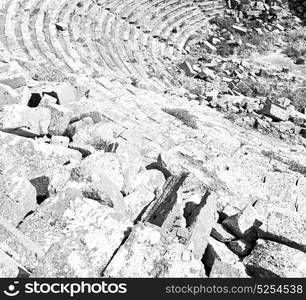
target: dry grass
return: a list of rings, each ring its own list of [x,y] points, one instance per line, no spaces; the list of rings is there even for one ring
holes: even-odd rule
[[[190,113],[190,112],[184,109],[172,109],[164,108],[163,111],[173,116],[183,122],[185,125],[194,129],[198,129],[196,118],[196,117],[191,114]]]

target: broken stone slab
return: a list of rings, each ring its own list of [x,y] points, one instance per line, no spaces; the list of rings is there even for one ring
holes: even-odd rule
[[[100,277],[103,271],[117,249],[125,238],[125,234],[132,225],[130,221],[126,218],[118,217],[113,208],[102,204],[97,201],[83,197],[76,184],[68,187],[66,191],[52,199],[44,201],[43,212],[39,211],[20,227],[28,235],[47,250],[46,254],[41,262],[31,275],[33,277]]]
[[[122,164],[122,174],[124,178],[124,182],[123,191],[125,194],[129,194],[132,189],[132,185],[138,173],[144,170],[144,164],[142,154],[139,146],[135,144],[130,144],[125,141],[121,141],[121,142],[110,145],[110,149],[114,149],[113,151],[121,158]]]
[[[49,109],[51,113],[51,118],[50,123],[48,127],[48,133],[52,135],[64,135],[69,124],[71,119],[72,119],[73,113],[71,110],[63,106],[56,104],[56,99],[52,97],[48,96],[44,96],[39,106],[39,107],[43,107]]]
[[[155,225],[147,223],[138,223],[133,229],[125,243],[121,246],[104,271],[102,276],[114,278],[120,277],[129,278],[134,278],[141,277],[146,278],[159,277],[157,278],[172,277],[177,277],[181,278],[192,277],[205,277],[205,273],[202,262],[194,258],[192,250],[184,245],[177,242],[168,243],[166,238],[163,235],[163,230],[159,227]]]
[[[271,211],[267,216],[265,220],[262,225],[258,229],[258,236],[263,239],[266,239],[281,243],[304,252],[306,252],[306,221],[297,214],[286,212],[275,211]]]
[[[273,120],[278,121],[284,121],[288,120],[288,113],[286,109],[282,108],[282,107],[272,103],[269,100],[264,107],[263,110],[263,114],[264,114],[272,118]]]
[[[30,276],[30,274],[26,269],[13,259],[7,254],[1,250],[0,251],[0,278],[26,278]]]
[[[51,121],[51,114],[49,109],[45,108],[31,108],[23,105],[15,104],[3,106],[0,115],[0,130],[6,132],[11,133],[22,136],[29,137],[33,137],[45,135],[48,133],[48,127]]]
[[[25,74],[18,74],[10,75],[10,74],[3,77],[0,76],[0,84],[3,84],[9,86],[14,89],[20,88],[21,87],[26,86],[26,79],[24,75]]]
[[[42,95],[48,95],[52,97],[56,98],[57,102],[55,103],[57,104],[68,107],[71,105],[75,104],[76,100],[75,91],[74,87],[68,82],[64,82],[59,84],[50,86],[51,85],[49,85],[42,89]]]
[[[111,124],[105,124],[101,123],[93,124],[86,121],[79,121],[75,123],[82,123],[80,124],[71,124],[70,127],[74,126],[75,133],[72,138],[74,143],[82,145],[89,145],[93,146],[97,150],[107,150],[110,144],[114,143],[114,135],[113,130]]]
[[[228,264],[232,265],[239,261],[239,257],[230,250],[225,244],[218,241],[211,237],[208,238],[208,243],[203,259],[204,264],[211,269],[214,264],[215,260],[219,260]]]
[[[36,200],[36,192],[35,188],[25,177],[21,177],[15,174],[0,174],[0,216],[7,221],[16,227],[20,223],[29,212],[34,211],[37,205]]]
[[[285,245],[270,241],[261,240],[259,239],[254,249],[243,261],[244,264],[249,273],[257,277],[269,277],[292,278],[290,277],[304,278],[306,275],[306,254],[303,252],[287,246]]]
[[[235,215],[229,217],[225,219],[222,223],[222,225],[232,232],[237,238],[245,239],[248,241],[252,240],[256,238],[256,229],[261,223],[261,222],[257,220],[256,210],[254,209],[252,205],[248,205],[239,213]]]
[[[123,190],[125,183],[126,173],[131,172],[137,174],[140,169],[139,163],[134,166],[135,170],[127,169],[130,165],[128,161],[128,157],[123,155],[120,153],[106,153],[98,151],[83,159],[81,166],[81,172],[85,177],[89,177],[85,174],[95,174],[96,177],[103,176],[107,175],[110,181],[111,181],[117,186],[119,190]]]
[[[6,253],[13,259],[22,265],[27,270],[30,272],[39,264],[39,260],[44,256],[44,252],[41,247],[26,236],[14,226],[6,221],[0,216],[0,250]]]
[[[237,25],[233,25],[232,27],[237,33],[242,34],[246,34],[247,33],[247,29]]]
[[[0,167],[3,174],[15,174],[21,177],[24,177],[30,180],[44,176],[49,178],[51,184],[53,181],[53,189],[55,190],[65,183],[64,178],[66,177],[63,175],[81,161],[82,156],[79,152],[59,146],[42,143],[38,141],[1,132],[0,133]],[[57,178],[60,174],[60,180]]]
[[[236,262],[235,264],[230,264],[226,262],[216,259],[209,274],[209,278],[249,278],[248,274],[246,273],[244,265],[240,262]]]
[[[208,53],[215,53],[217,50],[217,48],[213,45],[207,41],[204,41],[203,44],[204,47]]]
[[[155,199],[155,196],[154,191],[150,190],[146,185],[141,184],[136,187],[131,193],[123,198],[128,213],[132,220],[135,221],[141,219],[142,214],[145,210],[148,205]]]
[[[68,147],[69,143],[69,138],[65,136],[57,136],[53,135],[51,138],[50,144],[51,143],[53,145],[63,146],[64,147]]]
[[[20,98],[18,93],[13,89],[9,86],[2,84],[0,84],[0,108],[6,105],[12,104],[16,104],[20,103]]]
[[[194,254],[196,259],[201,259],[204,253],[208,243],[208,239],[213,227],[217,224],[217,196],[214,192],[207,191],[204,195],[200,197],[200,202],[198,203],[191,200],[186,203],[184,211],[184,216],[186,220],[186,226],[188,230],[189,234],[187,239],[185,243],[188,244],[192,243],[194,246]]]
[[[191,77],[196,75],[198,73],[194,71],[192,66],[189,62],[185,61],[183,63],[179,65],[180,69],[182,69],[187,76],[191,76]]]
[[[182,173],[176,176],[172,176],[168,177],[161,191],[156,195],[155,199],[152,203],[147,209],[145,213],[142,217],[142,221],[150,223],[155,225],[161,227],[165,228],[172,225],[172,221],[173,216],[172,214],[175,209],[177,202],[177,192],[185,180],[188,176],[188,173]]]
[[[74,143],[70,143],[68,147],[71,149],[75,150],[81,153],[83,158],[85,158],[90,155],[97,151],[96,150],[92,145],[86,145]]]
[[[115,208],[118,213],[124,215],[126,211],[122,195],[120,192],[124,184],[124,178],[120,172],[122,170],[119,158],[113,153],[102,153],[95,152],[84,159],[80,165],[72,170],[71,175],[71,179],[79,183],[80,187],[85,195],[89,195],[97,201],[104,202],[108,205]]]
[[[245,256],[249,254],[252,248],[252,244],[244,240],[240,239],[241,240],[230,241],[228,244],[229,249],[231,250],[236,254],[240,256]]]
[[[219,241],[223,243],[228,242],[229,242],[235,239],[235,236],[233,235],[224,228],[221,224],[217,223],[212,229],[211,234],[212,237]]]
[[[69,138],[73,139],[74,135],[75,135],[79,132],[85,132],[85,134],[88,134],[88,128],[92,128],[94,125],[95,124],[91,117],[87,116],[78,120],[79,119],[76,119],[72,118],[71,122],[67,128],[65,133]],[[84,135],[79,134],[82,136]]]
[[[160,170],[150,169],[152,170],[146,170],[138,173],[135,178],[131,185],[131,190],[133,191],[139,186],[145,186],[149,191],[154,192],[157,188],[161,188],[164,184],[166,180],[162,172],[158,171]]]

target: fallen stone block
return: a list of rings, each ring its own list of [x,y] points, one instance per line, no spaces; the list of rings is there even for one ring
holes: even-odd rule
[[[237,32],[240,34],[246,34],[247,33],[247,29],[237,25],[233,25],[232,28]]]
[[[103,271],[122,242],[128,229],[132,224],[127,218],[119,217],[113,208],[102,204],[95,200],[84,197],[76,184],[69,186],[64,192],[51,199],[45,201],[42,210],[39,210],[33,215],[21,226],[21,230],[42,246],[46,250],[46,254],[38,266],[31,275],[33,277],[100,277]]]
[[[6,105],[11,104],[16,104],[20,103],[20,98],[18,93],[13,89],[9,86],[2,84],[0,84],[0,108]]]
[[[230,217],[226,218],[222,223],[222,225],[232,232],[237,238],[245,239],[249,241],[249,240],[253,240],[256,236],[256,229],[261,223],[261,222],[257,220],[256,210],[250,205],[249,205],[242,210],[242,212]]]
[[[281,213],[283,212],[271,211],[267,216],[263,223],[258,229],[258,234],[260,238],[275,241],[297,249],[301,251],[306,252],[306,222],[297,214]]]
[[[65,31],[68,30],[68,24],[63,22],[59,22],[55,24],[57,30],[61,31]]]
[[[127,240],[119,249],[103,273],[105,277],[117,278],[118,277],[125,278],[130,277],[134,278],[140,277],[144,278],[151,277],[156,277],[160,278],[175,277],[181,278],[190,277],[205,277],[205,273],[202,262],[194,258],[193,254],[191,249],[177,242],[169,243],[163,235],[163,230],[156,225],[145,223],[138,223],[133,229]]]
[[[103,151],[107,150],[108,146],[114,142],[114,133],[112,129],[112,125],[110,124],[100,123],[94,124],[91,122],[86,122],[87,117],[86,120],[75,122],[79,124],[71,124],[70,131],[72,126],[74,126],[75,133],[72,138],[73,139],[73,143],[78,144],[85,145],[89,145],[93,146],[97,150]],[[92,120],[91,118],[88,120]]]
[[[69,138],[64,136],[57,136],[53,135],[51,138],[51,139],[50,143],[54,145],[60,145],[58,146],[68,147],[69,143]]]
[[[146,208],[155,198],[155,196],[154,191],[151,190],[144,185],[138,185],[133,191],[133,192],[123,198],[128,213],[132,221],[140,220],[143,212]]]
[[[216,259],[209,274],[209,278],[249,278],[249,277],[246,272],[244,266],[241,262],[237,262],[233,265]]]
[[[73,115],[72,111],[60,105],[55,104],[51,103],[47,103],[39,107],[45,107],[50,110],[51,114],[51,118],[50,123],[48,127],[48,133],[52,135],[62,135],[65,133],[69,123]]]
[[[0,175],[0,216],[8,222],[15,226],[17,226],[24,218],[28,213],[35,210],[37,205],[36,200],[36,192],[35,188],[27,179],[16,174],[9,175],[9,174]]]
[[[133,191],[139,186],[145,186],[149,191],[154,192],[157,188],[161,188],[164,184],[166,180],[162,172],[161,171],[152,169],[153,170],[146,170],[138,173],[135,178],[131,185],[131,190]]]
[[[31,139],[21,137],[6,133],[0,132],[0,163],[2,174],[10,174],[15,173],[19,176],[23,176],[29,180],[45,176],[49,178],[50,182],[54,182],[53,188],[56,189],[63,184],[65,184],[63,174],[80,162],[82,155],[78,152],[64,147],[47,144]],[[57,178],[60,173],[62,177],[58,180]]]
[[[0,250],[7,254],[13,259],[23,266],[27,270],[30,272],[39,264],[39,260],[44,256],[44,252],[41,247],[26,236],[14,226],[6,221],[0,217]]]
[[[208,240],[208,244],[204,255],[203,260],[204,263],[207,267],[212,268],[216,260],[218,260],[229,264],[232,265],[239,261],[239,257],[230,250],[225,244],[218,241],[211,237],[209,237]]]
[[[50,87],[50,86],[47,87],[42,90],[42,95],[48,95],[53,97],[57,99],[57,103],[56,104],[62,105],[68,107],[76,102],[76,99],[74,87],[68,82],[63,82],[63,83],[56,85]]]
[[[203,44],[204,47],[208,53],[215,53],[217,50],[217,48],[207,41],[204,41]]]
[[[217,240],[223,243],[228,242],[229,242],[235,239],[235,236],[233,235],[224,228],[221,224],[217,223],[213,228],[211,232],[211,236]]]
[[[7,254],[1,250],[0,251],[0,278],[26,278],[30,276],[30,274],[26,269],[13,259]]]
[[[272,118],[273,120],[278,121],[284,121],[288,120],[288,114],[287,110],[277,105],[270,102],[267,102],[263,109],[263,114],[264,114]]]
[[[184,216],[186,219],[186,223],[189,234],[187,241],[185,243],[194,245],[194,254],[196,259],[201,259],[204,253],[208,243],[210,233],[217,222],[217,215],[216,211],[217,199],[217,195],[211,192],[207,191],[198,204],[192,201],[187,202],[184,211]]]
[[[194,71],[192,66],[189,62],[185,61],[183,63],[179,65],[180,69],[182,69],[185,73],[187,76],[191,76],[191,77],[196,75],[198,73]]]
[[[248,255],[252,248],[252,244],[244,240],[236,240],[234,241],[230,241],[228,244],[229,249],[230,249],[236,254],[240,256],[244,256]]]
[[[48,127],[51,121],[51,114],[49,109],[45,108],[32,108],[25,106],[17,104],[13,104],[11,105],[5,105],[0,113],[0,130],[6,132],[27,137],[34,137],[48,134]]]
[[[245,258],[244,258],[243,262],[246,268],[251,275],[258,277],[271,277],[290,278],[294,277],[299,278],[304,278],[306,275],[306,255],[304,252],[288,247],[288,246],[270,241],[258,240],[257,244],[251,254]]]

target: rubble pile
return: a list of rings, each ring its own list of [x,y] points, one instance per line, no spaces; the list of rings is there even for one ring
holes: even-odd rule
[[[287,1],[227,1],[227,8],[222,16],[216,16],[210,21],[212,25],[211,29],[204,32],[205,38],[198,37],[191,39],[185,48],[185,61],[178,63],[179,71],[190,78],[195,79],[196,89],[189,84],[186,85],[190,99],[194,99],[204,104],[229,114],[229,118],[234,118],[238,123],[258,129],[265,133],[269,133],[304,144],[305,130],[306,124],[305,103],[295,104],[293,91],[288,93],[290,86],[299,86],[298,90],[306,97],[305,78],[292,73],[287,66],[270,67],[264,64],[259,65],[249,60],[250,56],[257,51],[262,55],[261,48],[265,41],[277,37],[276,41],[265,50],[279,51],[280,47],[286,47],[285,38],[281,39],[281,34],[301,26],[301,20],[290,11]],[[295,65],[304,65],[304,59],[302,55],[293,60]]]
[[[187,277],[194,278],[239,277],[306,277],[306,218],[306,196],[305,111],[286,95],[279,97],[268,90],[273,79],[278,89],[285,89],[284,81],[302,85],[303,64],[292,63],[290,68],[276,66],[272,68],[251,60],[251,55],[239,56],[239,47],[245,36],[254,30],[259,33],[287,31],[283,23],[290,14],[280,1],[229,1],[226,8],[223,1],[136,1],[76,0],[28,1],[25,8],[20,1],[2,0],[0,4],[0,24],[3,30],[0,36],[0,277],[114,277]],[[186,77],[191,83],[189,90],[182,83]],[[199,35],[203,26],[207,29],[207,36]],[[274,130],[283,135],[275,137],[270,133]],[[172,65],[179,66],[172,75]]]

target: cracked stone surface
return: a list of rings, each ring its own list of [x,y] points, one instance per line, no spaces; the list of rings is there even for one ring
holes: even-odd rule
[[[306,277],[305,257],[306,169],[306,90],[305,20],[306,5],[300,1],[259,1],[195,0],[172,1],[62,0],[0,0],[0,277],[97,277],[178,277],[199,278],[236,277]]]

